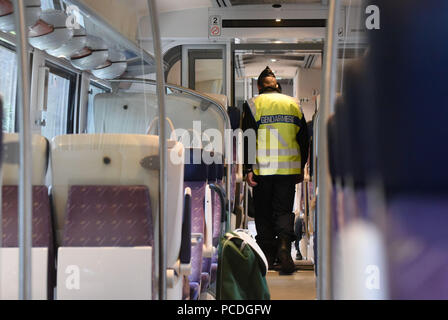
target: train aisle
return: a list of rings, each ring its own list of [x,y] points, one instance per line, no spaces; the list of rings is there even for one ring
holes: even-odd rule
[[[316,300],[316,280],[314,270],[299,270],[291,275],[279,275],[279,271],[268,271],[267,280],[271,296],[271,300]]]
[[[266,276],[272,300],[316,300],[316,280],[315,273],[308,261],[300,261],[294,260],[298,270],[293,274],[289,275],[280,275],[278,271],[272,270],[268,271],[267,278]],[[256,230],[254,221],[249,221],[248,226],[249,231],[255,238]],[[296,257],[296,251],[294,246],[292,246],[292,256]]]

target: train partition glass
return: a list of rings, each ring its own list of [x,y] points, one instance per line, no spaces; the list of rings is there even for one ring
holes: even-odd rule
[[[92,117],[88,117],[88,127],[94,129],[96,133],[120,133],[153,134],[158,133],[157,102],[155,83],[142,84],[140,80],[116,80],[113,82],[123,88],[114,93],[104,93],[95,95],[91,113]],[[209,102],[215,99],[204,95],[207,99],[201,98],[201,94],[193,95],[179,87],[173,86],[167,89],[166,104],[167,127],[166,132],[167,136],[182,141],[185,147],[201,147],[212,149],[217,153],[224,155],[224,143],[226,124],[222,114],[216,106],[219,102]]]

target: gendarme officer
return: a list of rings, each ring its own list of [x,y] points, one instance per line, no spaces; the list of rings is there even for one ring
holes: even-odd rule
[[[256,131],[256,155],[248,154],[250,141],[245,143],[245,166],[246,181],[253,189],[255,212],[255,221],[257,233],[256,240],[265,254],[271,269],[278,258],[283,273],[292,273],[296,269],[291,254],[291,243],[295,240],[293,207],[295,195],[295,185],[303,180],[303,169],[308,157],[309,140],[306,121],[297,100],[281,93],[274,73],[267,67],[260,75],[258,79],[258,87],[260,95],[244,103],[242,130],[252,129]]]

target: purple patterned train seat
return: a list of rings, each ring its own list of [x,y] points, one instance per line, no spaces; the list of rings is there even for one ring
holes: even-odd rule
[[[203,162],[201,157],[198,159],[194,157],[202,150],[196,149],[185,149],[185,159],[186,157],[184,173],[184,188],[191,188],[191,229],[192,235],[196,236],[197,242],[192,244],[191,253],[191,273],[188,278],[190,290],[190,300],[198,300],[201,292],[202,274],[203,254],[205,234],[205,198],[208,173],[208,166]]]
[[[122,249],[131,252],[132,247],[152,246],[151,253],[147,254],[158,257],[158,247],[153,245],[153,218],[151,212],[157,212],[159,203],[159,136],[128,134],[83,134],[81,135],[67,135],[55,137],[52,142],[52,182],[58,240],[58,244],[68,247],[66,252],[74,252],[77,246],[92,247],[131,247]],[[168,227],[165,255],[168,269],[173,270],[178,266],[182,238],[183,204],[184,149],[182,144],[168,140],[168,153],[180,157],[175,161],[169,156],[167,164],[168,178],[167,184],[168,194],[166,223]],[[169,281],[167,296],[171,299],[181,299],[183,287],[178,285],[182,276],[176,273]],[[89,248],[89,253],[102,248]],[[153,284],[158,282],[153,273]],[[136,252],[146,251],[137,247]],[[115,283],[112,278],[110,284]]]
[[[218,249],[219,241],[225,231],[226,207],[226,194],[221,180],[217,180],[216,184],[212,184],[211,187],[213,194],[212,200],[214,204],[213,206],[214,210],[213,217],[213,245],[216,250],[211,258],[204,261],[204,264],[208,271],[210,275],[209,280],[210,284],[215,283],[216,279],[216,274],[218,262]]]
[[[68,197],[63,243],[64,247],[121,247],[154,246],[151,205],[147,186],[71,186]]]
[[[50,198],[47,187],[45,185],[45,176],[47,171],[48,161],[48,142],[44,137],[37,135],[32,135],[32,153],[33,159],[32,182],[33,187],[32,192],[32,199],[33,205],[32,216],[32,247],[48,248],[48,278],[47,299],[53,299],[53,290],[56,283],[55,258],[55,253],[53,229],[53,223]],[[2,199],[2,221],[3,225],[2,236],[2,246],[6,248],[11,248],[18,247],[18,193],[19,171],[19,138],[18,134],[10,133],[3,133],[2,149],[3,153],[3,168],[2,172],[3,176]]]
[[[201,234],[202,236],[198,242],[192,247],[191,254],[191,273],[189,277],[190,285],[190,300],[196,300],[199,298],[201,282],[202,270],[203,244],[203,240],[205,224],[204,213],[204,204],[206,181],[185,181],[185,187],[190,187],[192,194],[192,203],[191,228],[192,234]]]
[[[46,186],[33,186],[33,190],[32,197],[33,201],[32,234],[32,246],[35,248],[48,248],[48,286],[47,297],[52,300],[53,294],[53,289],[55,285],[55,267],[54,258],[55,258],[53,237],[52,220],[48,190]],[[2,234],[2,246],[5,248],[11,248],[18,247],[18,186],[2,186],[2,221],[3,225]]]
[[[212,227],[211,225],[212,233],[212,242],[213,248],[217,249],[222,230],[222,223],[221,221],[223,213],[223,209],[225,206],[225,195],[221,186],[222,182],[224,168],[223,165],[223,159],[220,155],[221,163],[213,163],[208,166],[208,180],[211,191]],[[201,280],[201,293],[206,293],[211,283],[211,274],[214,254],[211,255],[203,258]],[[210,230],[210,227],[205,229]]]
[[[153,247],[154,243],[151,204],[148,190],[146,186],[71,186],[68,197],[63,242],[63,247],[130,247],[149,246]],[[155,273],[152,274],[153,297],[155,293]],[[153,250],[152,266],[153,271],[155,259]]]

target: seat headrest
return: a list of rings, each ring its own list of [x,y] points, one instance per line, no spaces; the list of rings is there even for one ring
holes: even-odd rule
[[[222,154],[218,153],[208,153],[209,157],[214,159],[212,163],[209,164],[208,173],[208,180],[210,181],[221,180],[223,177],[223,173],[224,167],[223,162],[224,160]]]
[[[209,165],[205,163],[204,158],[204,150],[200,148],[186,148],[184,153],[185,155],[184,181],[207,181],[209,169]]]
[[[231,106],[232,107],[228,107],[227,111],[230,119],[232,130],[235,130],[239,128],[240,126],[241,113],[239,109],[235,107]]]
[[[3,133],[2,151],[3,157],[3,185],[19,185],[20,154],[19,135],[14,133]],[[36,186],[39,185],[45,185],[45,178],[48,166],[48,156],[49,146],[47,139],[39,135],[32,135],[32,184]]]

